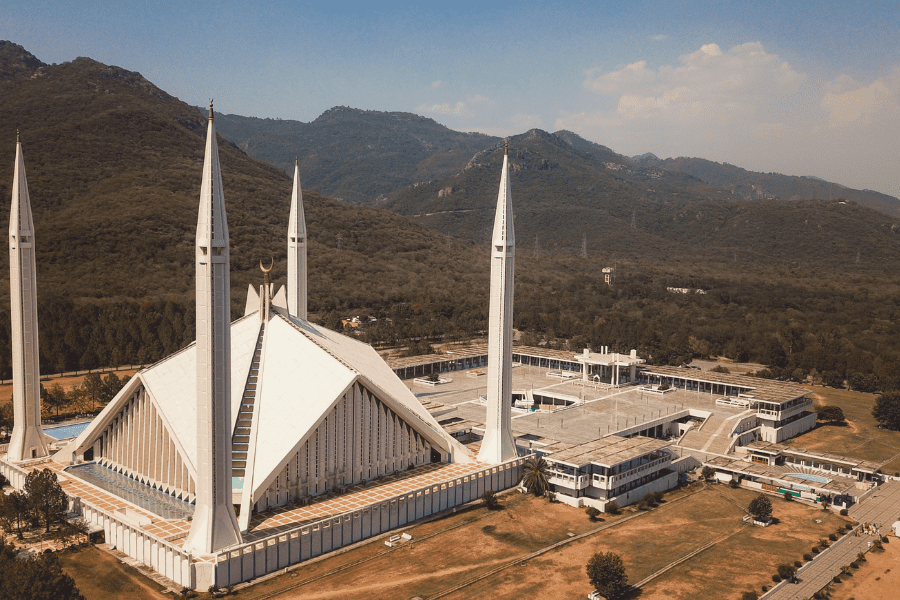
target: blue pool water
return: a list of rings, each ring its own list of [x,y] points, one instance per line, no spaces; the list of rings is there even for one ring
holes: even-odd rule
[[[805,480],[812,481],[820,483],[828,483],[830,479],[820,476],[803,473],[791,473],[785,475],[788,477],[792,477]]]
[[[82,464],[65,469],[66,474],[80,478],[87,482],[166,519],[182,519],[192,515],[194,511],[193,505],[103,466],[93,463]]]
[[[81,434],[88,426],[91,422],[85,422],[76,424],[62,426],[49,428],[43,428],[43,432],[49,436],[59,440],[73,438]]]

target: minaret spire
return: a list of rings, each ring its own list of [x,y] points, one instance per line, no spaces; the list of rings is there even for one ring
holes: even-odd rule
[[[511,428],[512,385],[511,381],[512,359],[512,327],[515,243],[508,164],[508,141],[505,146],[491,247],[491,274],[489,320],[487,402],[487,420],[485,426],[485,433],[478,456],[479,461],[495,464],[517,457],[517,451]]]
[[[17,137],[9,231],[10,257],[10,284],[13,384],[14,425],[7,455],[10,460],[15,462],[47,456],[48,451],[41,425],[41,412],[36,277],[36,268],[34,228],[21,145],[17,129]]]
[[[288,310],[290,315],[307,320],[307,237],[302,192],[299,175],[299,162],[295,157],[295,165],[289,221],[288,240],[288,281],[287,290]]]
[[[185,549],[196,554],[210,554],[242,541],[232,502],[231,402],[230,327],[230,261],[229,238],[211,100],[196,238],[196,302],[197,422],[196,507],[190,530],[184,545]]]

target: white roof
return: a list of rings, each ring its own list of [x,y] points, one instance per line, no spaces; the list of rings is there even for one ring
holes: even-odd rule
[[[299,319],[273,307],[264,335],[257,392],[255,402],[258,407],[250,453],[247,474],[253,473],[252,489],[254,493],[267,485],[350,386],[357,380],[387,404],[435,446],[453,454],[457,459],[466,460],[467,451],[445,432],[372,347],[349,337]],[[142,382],[174,436],[193,472],[196,464],[196,345],[193,344],[138,373],[135,379]],[[236,422],[259,336],[261,322],[257,311],[231,323],[231,429]],[[131,382],[74,443],[73,449],[93,439],[103,423],[117,413],[136,382]]]

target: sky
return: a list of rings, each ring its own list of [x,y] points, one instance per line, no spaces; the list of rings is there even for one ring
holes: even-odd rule
[[[47,1],[0,2],[0,38],[20,44],[46,63],[61,63],[82,56],[139,72],[162,89],[196,106],[214,98],[217,111],[242,115],[310,121],[332,106],[418,113],[458,131],[478,131],[500,136],[515,135],[536,127],[549,131],[567,129],[628,156],[651,152],[660,157],[701,157],[757,171],[814,176],[855,188],[870,189],[900,197],[900,2],[805,1],[531,2],[289,2]]]

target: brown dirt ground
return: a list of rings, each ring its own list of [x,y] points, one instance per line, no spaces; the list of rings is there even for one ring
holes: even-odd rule
[[[825,405],[835,405],[841,407],[848,422],[847,426],[828,426],[820,425],[815,429],[784,443],[813,450],[830,452],[878,462],[888,461],[881,469],[886,473],[893,474],[900,471],[900,433],[878,428],[877,423],[871,416],[871,410],[877,395],[818,386],[806,388],[811,390],[815,408]]]
[[[869,552],[858,570],[853,571],[853,576],[845,579],[842,583],[829,585],[830,600],[893,600],[897,598],[900,587],[900,539],[890,537],[892,543],[885,544],[885,553]]]
[[[544,554],[523,565],[511,567],[445,597],[456,600],[489,597],[497,599],[583,597],[591,590],[583,568],[593,552],[611,550],[622,554],[631,582],[636,582],[703,545],[734,532],[733,536],[653,581],[643,588],[640,598],[688,598],[692,600],[737,597],[742,590],[769,584],[778,564],[799,559],[820,538],[835,531],[844,519],[797,502],[787,503],[773,499],[779,523],[766,529],[742,525],[742,511],[728,499],[746,506],[756,493],[716,485],[682,501],[675,501],[684,491],[673,492],[660,507],[619,527],[614,527]],[[582,510],[520,495],[504,496],[502,510],[491,512],[481,508],[409,529],[414,537],[414,545],[388,552],[380,542],[345,552],[241,591],[241,596],[253,599],[366,558],[370,560],[276,596],[280,598],[426,598],[535,550],[605,524],[590,522]],[[426,540],[427,534],[447,530]],[[607,517],[611,523],[623,517]]]
[[[78,588],[87,600],[131,600],[136,598],[156,600],[172,599],[171,594],[162,594],[163,588],[158,585],[132,567],[126,565],[110,554],[95,547],[91,546],[77,550],[58,553],[63,570],[74,579]]]

